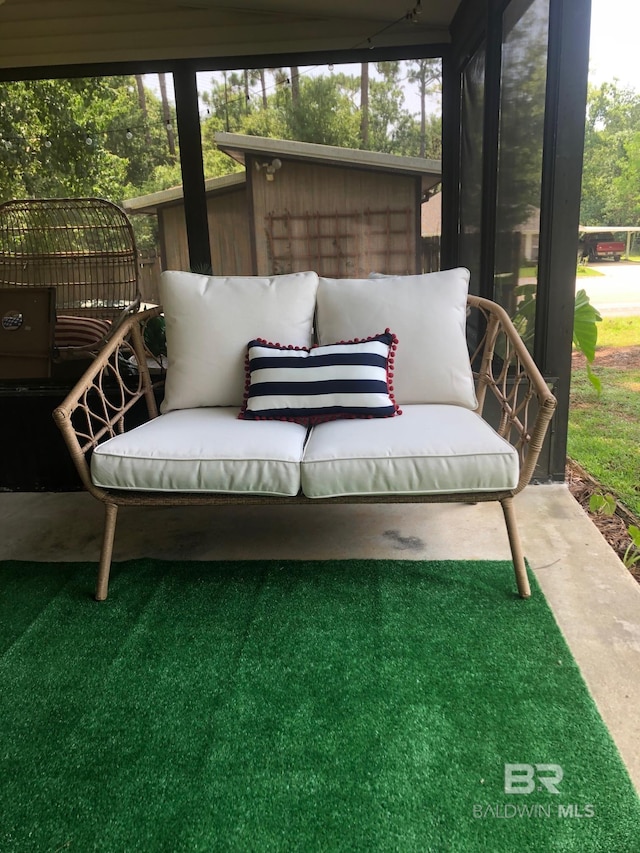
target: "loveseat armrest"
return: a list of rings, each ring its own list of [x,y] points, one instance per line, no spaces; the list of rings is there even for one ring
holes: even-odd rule
[[[125,431],[127,416],[138,403],[146,404],[146,414],[148,419],[158,416],[154,390],[163,381],[163,369],[145,344],[145,330],[150,320],[161,315],[163,308],[157,307],[133,315],[124,321],[115,333],[100,351],[65,399],[53,412],[54,420],[60,430],[82,482],[87,490],[100,499],[104,498],[104,492],[92,484],[89,464],[93,449],[102,442]],[[158,365],[159,375],[152,378],[149,368],[149,361]]]
[[[522,490],[531,480],[557,401],[506,311],[500,305],[487,299],[469,295],[468,300],[469,315],[468,328],[478,403],[478,413],[483,414],[488,407],[487,392],[496,400],[499,408],[497,432],[517,449],[520,459],[520,476],[514,495]]]

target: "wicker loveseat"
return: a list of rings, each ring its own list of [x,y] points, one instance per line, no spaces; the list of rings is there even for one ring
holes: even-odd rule
[[[530,592],[512,499],[531,479],[556,401],[503,309],[491,301],[468,295],[469,272],[462,268],[418,276],[376,277],[359,280],[322,279],[312,272],[262,277],[211,277],[183,272],[163,272],[161,286],[162,306],[128,318],[54,415],[86,489],[106,506],[96,599],[106,599],[118,507],[131,505],[410,502],[499,501],[503,509],[519,594],[526,598]],[[165,316],[168,363],[166,378],[147,346],[146,327],[162,312]],[[145,416],[140,424],[140,405],[145,404]]]

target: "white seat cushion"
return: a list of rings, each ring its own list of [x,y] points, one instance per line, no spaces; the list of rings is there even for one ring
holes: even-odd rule
[[[404,405],[402,417],[354,421],[334,421],[314,426],[306,446],[302,463],[302,491],[311,498],[353,495],[458,493],[511,490],[518,484],[519,462],[516,450],[503,439],[476,413],[459,406],[443,405]]]
[[[320,279],[317,298],[317,330],[320,344],[330,344],[336,341],[367,337],[381,329],[390,328],[398,338],[394,379],[395,400],[401,406],[417,403],[430,403],[460,405],[472,410],[478,407],[466,340],[466,319],[469,272],[465,267],[440,272],[409,276],[393,276],[369,279]]]
[[[311,346],[318,277],[314,271],[270,276],[208,276],[185,272],[165,271],[160,278],[160,292],[166,323],[168,364],[162,412],[185,408],[220,406],[240,406],[243,401],[245,386],[245,359],[248,342],[257,338],[305,347]]]
[[[151,491],[222,492],[288,496],[297,494],[300,489],[300,465],[307,429],[299,424],[279,421],[265,421],[255,422],[238,420],[238,408],[199,408],[169,412],[128,432],[110,439],[97,447],[91,459],[92,481],[103,488]]]

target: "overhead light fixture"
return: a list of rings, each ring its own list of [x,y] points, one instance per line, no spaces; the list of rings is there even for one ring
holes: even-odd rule
[[[275,173],[282,167],[282,161],[278,158],[274,158],[270,161],[261,162],[255,161],[256,171],[264,170],[267,181],[273,181]]]

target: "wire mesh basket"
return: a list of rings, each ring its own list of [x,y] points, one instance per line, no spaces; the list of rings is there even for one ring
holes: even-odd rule
[[[125,212],[112,202],[97,198],[73,198],[69,199],[31,199],[13,200],[0,204],[0,286],[21,288],[42,287],[55,287],[57,316],[108,319],[114,329],[123,317],[138,309],[140,303],[138,254],[132,226]]]

